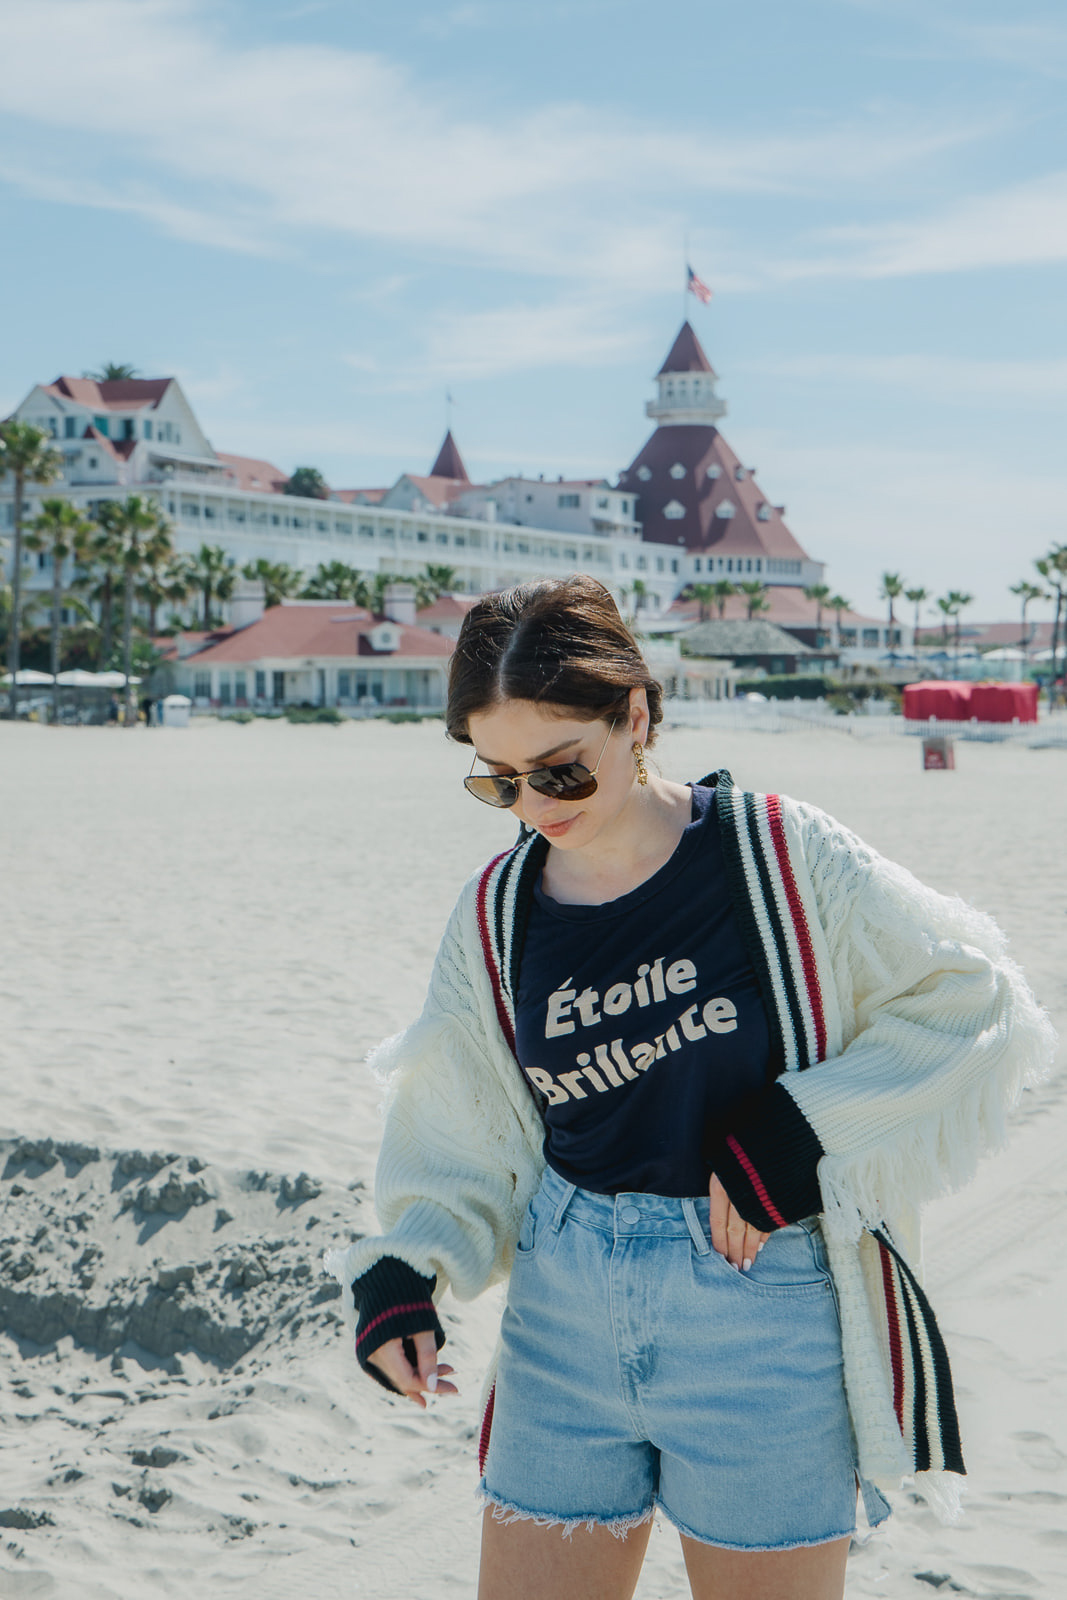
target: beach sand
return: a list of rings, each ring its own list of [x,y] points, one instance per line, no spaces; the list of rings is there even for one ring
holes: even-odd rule
[[[379,1091],[361,1061],[367,1049],[417,1011],[441,928],[463,879],[514,834],[511,819],[474,804],[459,785],[469,758],[444,740],[441,724],[229,725],[206,719],[185,730],[54,729],[0,724],[0,1063],[2,1067],[0,1283],[0,1596],[100,1600],[182,1595],[440,1600],[474,1594],[479,1530],[474,1441],[481,1373],[494,1342],[499,1296],[443,1309],[462,1394],[425,1412],[386,1397],[358,1372],[339,1321],[335,1287],[319,1272],[322,1249],[374,1227],[371,1201]],[[952,1353],[970,1474],[964,1521],[946,1530],[907,1491],[894,1496],[895,1517],[851,1558],[847,1595],[898,1599],[937,1592],[1016,1600],[1067,1594],[1067,1254],[1065,1243],[1067,1096],[1060,1076],[1023,1098],[1008,1151],[984,1164],[975,1185],[929,1210],[925,1279]],[[922,773],[917,741],[881,733],[860,741],[836,732],[777,734],[666,731],[656,752],[666,775],[688,779],[725,764],[746,787],[778,789],[816,802],[940,889],[960,893],[996,916],[1061,1031],[1067,1022],[1067,856],[1062,845],[1067,752],[960,743],[955,773]],[[638,1593],[645,1600],[687,1595],[676,1535],[657,1526]]]

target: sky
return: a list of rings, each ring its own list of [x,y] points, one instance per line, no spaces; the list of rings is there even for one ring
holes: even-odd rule
[[[684,313],[692,317],[730,409],[721,427],[836,590],[873,614],[885,570],[936,593],[971,592],[971,619],[1014,618],[1019,604],[1007,591],[1055,541],[1067,543],[1067,10],[1038,0],[686,0],[442,0],[0,0],[0,415],[39,382],[125,360],[146,376],[177,375],[216,449],[319,467],[334,487],[382,485],[430,467],[449,417],[473,479],[515,472],[616,477],[649,435],[643,407]],[[686,258],[715,292],[710,307],[683,293]]]

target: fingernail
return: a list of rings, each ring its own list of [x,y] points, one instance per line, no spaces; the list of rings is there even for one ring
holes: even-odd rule
[[[431,1393],[437,1390],[438,1375],[436,1370],[428,1374],[426,1381],[426,1387]]]
[[[764,1249],[764,1245],[766,1241],[763,1241],[758,1244],[757,1249],[757,1254]]]
[[[746,1273],[751,1269],[752,1263],[751,1259],[746,1258],[743,1262],[743,1269]]]

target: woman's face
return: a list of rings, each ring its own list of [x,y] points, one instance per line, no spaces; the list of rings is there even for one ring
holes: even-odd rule
[[[617,819],[634,793],[635,767],[630,747],[637,738],[643,745],[649,720],[643,690],[632,691],[630,711],[619,719],[609,737],[609,721],[583,721],[559,707],[548,710],[538,703],[511,699],[470,717],[468,727],[478,759],[493,772],[503,775],[521,774],[542,767],[577,761],[597,773],[597,791],[586,800],[570,801],[546,797],[523,782],[511,812],[559,848],[572,849],[587,846]]]

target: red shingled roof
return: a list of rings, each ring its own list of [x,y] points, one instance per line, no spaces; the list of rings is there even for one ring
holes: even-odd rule
[[[450,428],[442,444],[435,461],[430,470],[430,476],[460,481],[465,484],[470,482],[466,469]]]
[[[780,508],[772,506],[716,427],[709,425],[663,425],[656,429],[619,481],[619,487],[638,494],[638,517],[642,520],[645,539],[686,548],[696,553],[759,555],[777,559],[810,559],[783,522]],[[682,507],[682,516],[667,517],[665,509],[673,504]],[[719,510],[728,501],[734,508],[734,515],[724,517]],[[766,521],[758,515],[763,506]]]
[[[390,624],[399,631],[399,647],[393,652],[374,652],[367,637],[381,622],[350,603],[304,604],[293,602],[269,608],[260,619],[192,657],[197,667],[208,665],[247,664],[266,659],[347,658],[369,654],[384,663],[400,659],[447,657],[452,653],[452,641],[421,627]]]
[[[695,372],[706,372],[715,376],[714,371],[690,323],[686,320],[683,324],[657,376],[668,374]]]
[[[265,460],[217,452],[217,459],[226,465],[229,474],[240,489],[283,493],[288,480],[285,474],[273,464]]]
[[[370,488],[366,489],[355,489],[333,490],[331,497],[347,504],[376,504],[381,501],[384,495],[388,492],[386,488]]]
[[[42,387],[57,398],[66,398],[99,410],[117,409],[122,411],[157,405],[172,382],[173,378],[147,379],[131,379],[101,382],[92,379],[60,376],[51,384]]]
[[[470,487],[469,480],[448,479],[437,476],[423,477],[408,473],[403,475],[433,506],[440,508],[455,500]]]

